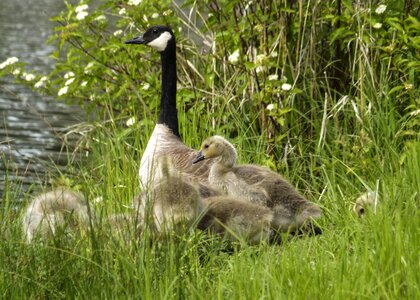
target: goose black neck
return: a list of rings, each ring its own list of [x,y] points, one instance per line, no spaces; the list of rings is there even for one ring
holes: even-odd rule
[[[180,137],[178,126],[178,121],[176,103],[176,86],[177,82],[176,63],[176,48],[175,41],[172,39],[168,44],[165,50],[161,53],[162,75],[162,86],[161,103],[160,112],[158,120],[158,124],[164,124],[172,131],[174,135]]]

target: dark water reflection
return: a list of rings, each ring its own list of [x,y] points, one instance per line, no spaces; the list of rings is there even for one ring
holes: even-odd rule
[[[26,191],[31,184],[40,184],[47,179],[46,170],[63,169],[69,159],[66,149],[62,147],[63,143],[62,137],[68,127],[85,119],[83,112],[77,107],[67,105],[49,98],[38,95],[25,86],[13,83],[13,78],[0,78],[0,200],[6,188],[12,190],[19,197]],[[33,70],[46,74],[54,62],[48,57],[54,49],[52,45],[46,44],[46,40],[53,31],[53,24],[48,19],[58,14],[65,6],[64,1],[58,0],[0,0],[0,62],[5,61],[8,57],[17,56],[19,60],[27,63],[27,72]]]

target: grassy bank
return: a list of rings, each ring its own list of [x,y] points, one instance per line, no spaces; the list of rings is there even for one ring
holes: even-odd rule
[[[81,20],[76,20],[75,7],[69,6],[68,11],[57,18],[57,65],[48,77],[43,91],[55,95],[64,85],[69,88],[60,96],[96,111],[99,117],[97,123],[81,125],[79,150],[87,160],[68,167],[68,173],[58,180],[84,193],[99,219],[90,230],[79,235],[59,236],[44,243],[25,244],[21,228],[21,213],[30,196],[19,206],[13,188],[5,189],[0,214],[0,294],[5,299],[38,298],[246,299],[415,299],[420,292],[420,263],[418,246],[420,242],[420,166],[418,60],[415,32],[419,16],[410,1],[390,1],[385,11],[378,10],[380,4],[339,1],[299,1],[295,3],[267,1],[266,6],[256,4],[247,10],[245,1],[219,1],[224,10],[211,5],[204,7],[194,4],[190,14],[184,15],[170,3],[155,5],[153,1],[142,1],[139,7],[108,1]],[[229,243],[194,230],[179,236],[155,240],[146,233],[139,238],[132,223],[123,224],[124,231],[115,231],[106,220],[107,215],[129,211],[127,205],[139,191],[137,174],[139,161],[157,117],[160,72],[158,55],[148,49],[122,46],[123,37],[116,29],[131,37],[137,33],[130,24],[135,21],[140,31],[151,24],[141,14],[145,11],[159,14],[159,22],[172,24],[178,39],[178,103],[181,136],[187,145],[198,148],[203,139],[214,134],[223,134],[237,146],[240,162],[263,164],[284,175],[309,199],[323,207],[323,216],[319,223],[324,232],[321,236],[292,238],[279,245],[248,246]],[[363,219],[350,212],[355,199],[368,189],[377,190],[380,200],[376,213],[369,211]],[[95,18],[102,14],[119,20],[115,22],[99,21]],[[163,14],[157,7],[174,8]],[[202,44],[192,42],[189,34],[194,35]],[[7,66],[6,71],[12,73],[15,66]],[[237,49],[239,58],[231,57]]]

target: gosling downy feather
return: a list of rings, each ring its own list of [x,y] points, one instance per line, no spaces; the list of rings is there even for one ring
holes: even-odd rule
[[[210,197],[202,200],[206,206],[206,213],[198,224],[198,228],[204,230],[209,230],[214,233],[223,234],[231,241],[242,240],[250,244],[256,244],[264,241],[269,242],[272,235],[271,225],[273,218],[273,214],[271,210],[265,207],[235,198],[227,196],[219,196],[217,197]]]
[[[206,184],[211,160],[202,165],[193,165],[191,162],[196,155],[196,151],[186,146],[181,140],[178,128],[178,120],[176,104],[177,81],[176,60],[176,44],[175,37],[170,27],[161,25],[148,28],[144,34],[134,38],[125,42],[127,44],[141,44],[149,46],[158,51],[161,56],[162,75],[161,82],[162,80],[160,107],[160,111],[158,121],[149,140],[141,160],[139,172],[140,183],[143,188],[148,188],[150,184],[154,181],[154,167],[156,160],[161,156],[170,156],[176,170],[182,173],[186,177],[190,177]],[[209,187],[204,190],[210,194],[214,194]]]
[[[31,202],[26,210],[23,219],[23,227],[27,242],[31,242],[35,236],[39,235],[40,237],[44,238],[50,235],[54,235],[59,227],[68,227],[69,229],[73,229],[82,224],[85,226],[89,218],[88,209],[85,199],[81,193],[76,192],[62,188],[58,188],[52,191],[38,195]]]
[[[214,136],[207,139],[203,142],[199,153],[193,162],[195,163],[208,158],[217,158],[211,168],[209,174],[209,182],[225,190],[228,195],[246,199],[254,203],[262,205],[271,209],[274,214],[272,225],[275,230],[286,231],[294,231],[298,229],[311,219],[318,219],[321,215],[321,211],[319,207],[307,200],[296,191],[293,186],[286,181],[282,176],[266,168],[255,165],[236,165],[236,151],[233,145],[221,136]]]
[[[150,211],[153,222],[154,228],[158,233],[175,231],[179,229],[183,230],[185,226],[191,226],[197,219],[203,211],[203,206],[200,196],[199,187],[189,182],[174,168],[170,158],[162,155],[156,162],[155,173],[155,179],[150,187],[149,192],[144,191],[139,198],[135,199],[134,206],[139,212],[141,218],[147,220],[147,212]]]

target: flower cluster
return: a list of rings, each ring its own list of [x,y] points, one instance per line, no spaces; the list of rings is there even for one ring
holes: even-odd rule
[[[76,7],[75,11],[77,15],[76,14],[76,19],[79,20],[83,20],[88,15],[87,8],[88,10],[88,6],[87,4],[83,4]]]
[[[2,62],[0,65],[0,70],[3,69],[8,66],[14,64],[20,60],[16,57],[11,57],[9,58],[5,60],[7,61]]]

